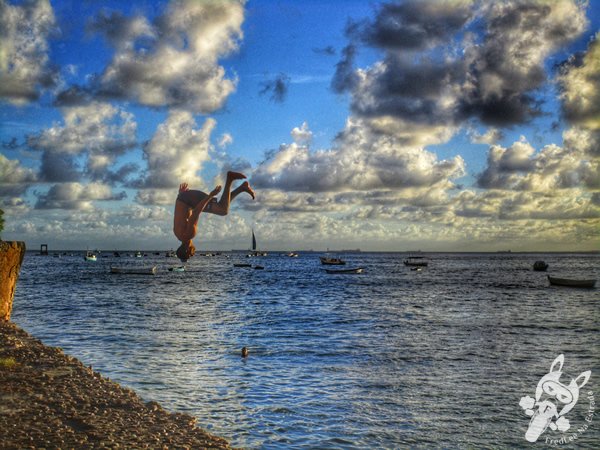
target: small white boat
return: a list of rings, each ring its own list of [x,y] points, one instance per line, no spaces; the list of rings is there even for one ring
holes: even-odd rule
[[[184,272],[185,270],[185,266],[174,266],[176,267],[172,267],[168,268],[168,271],[173,272]]]
[[[97,261],[96,253],[95,255],[93,252],[87,251],[85,256],[84,257],[85,261]]]
[[[364,269],[361,267],[357,267],[359,268],[338,269],[325,269],[328,274],[358,274],[362,273]]]
[[[548,275],[548,279],[551,285],[571,287],[588,288],[594,288],[596,281],[595,279],[570,279],[554,277]]]
[[[408,258],[403,261],[404,265],[407,266],[420,267],[424,267],[428,266],[428,261],[422,256],[409,256]]]
[[[290,252],[286,255],[289,257],[290,257],[294,258],[299,257],[298,253],[292,252]]]
[[[330,257],[320,257],[321,264],[326,265],[345,265],[346,263],[345,261],[340,258]]]
[[[111,267],[110,272],[116,274],[123,274],[144,275],[155,275],[157,271],[157,266],[148,267],[144,267],[126,266],[124,267]]]

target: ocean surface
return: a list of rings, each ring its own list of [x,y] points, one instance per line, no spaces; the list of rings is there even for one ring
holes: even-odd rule
[[[598,448],[600,433],[600,343],[600,288],[582,289],[549,286],[545,273],[532,271],[532,265],[538,258],[549,263],[548,275],[600,279],[600,254],[427,254],[430,266],[418,272],[404,266],[405,253],[350,253],[341,255],[351,267],[365,267],[363,275],[334,275],[325,273],[316,253],[301,253],[297,259],[271,252],[267,257],[246,258],[242,253],[194,257],[182,273],[167,271],[179,261],[150,253],[143,258],[105,254],[95,262],[85,262],[82,254],[41,257],[30,251],[24,260],[15,296],[12,320],[48,345],[58,346],[104,375],[136,391],[145,401],[156,400],[169,410],[196,415],[200,426],[244,448],[369,448]],[[571,426],[566,432],[547,428],[534,445],[525,440],[530,418],[520,405],[522,396],[535,397],[537,385],[560,354],[565,355],[560,382],[567,385],[585,371],[592,372],[572,410],[564,416]],[[110,274],[110,266],[159,266],[156,276]],[[234,261],[264,266],[264,270],[233,267]],[[239,356],[244,345],[250,350],[247,359]]]

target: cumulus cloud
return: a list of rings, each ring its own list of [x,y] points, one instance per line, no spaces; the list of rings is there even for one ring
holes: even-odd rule
[[[511,1],[487,2],[453,1],[443,2],[428,0],[385,4],[378,10],[375,18],[351,26],[349,31],[352,41],[343,54],[332,80],[332,88],[337,92],[350,91],[352,112],[359,117],[389,116],[407,123],[453,126],[473,118],[491,126],[506,126],[528,121],[542,112],[536,93],[547,80],[544,65],[547,57],[579,36],[587,26],[584,3],[572,0],[544,1]],[[353,68],[358,43],[382,49],[385,56],[368,68]]]
[[[85,185],[73,182],[74,183],[67,183],[55,184],[49,189],[47,193],[36,193],[38,198],[35,209],[56,209],[79,210],[88,210],[93,208],[93,201],[123,200],[126,196],[125,192],[114,194],[110,186],[99,183],[92,183]]]
[[[563,136],[563,147],[553,144],[547,145],[538,152],[523,138],[508,148],[504,148],[498,145],[492,146],[488,152],[487,167],[478,177],[477,182],[480,187],[491,189],[496,189],[543,192],[552,192],[557,189],[581,188],[596,189],[600,188],[600,159],[586,157],[586,139],[591,132],[580,129],[566,130]]]
[[[598,33],[590,43],[586,52],[573,56],[561,66],[558,78],[560,93],[564,114],[567,120],[574,124],[584,126],[591,129],[600,130],[600,33]]]
[[[107,171],[115,161],[117,157],[122,155],[136,145],[136,131],[137,125],[132,114],[109,104],[94,102],[89,105],[65,108],[61,109],[64,119],[64,124],[56,124],[38,134],[29,136],[27,140],[29,147],[42,152],[42,163],[39,176],[41,180],[52,182],[75,181],[84,175],[78,164],[77,159],[82,156],[87,156],[85,174],[94,180],[103,180],[111,172]]]
[[[38,99],[41,90],[52,87],[57,83],[58,71],[50,64],[48,54],[48,40],[56,26],[54,13],[48,0],[41,0],[25,2],[20,5],[11,5],[4,0],[0,0],[0,97],[14,104],[20,105]]]
[[[470,128],[467,132],[469,136],[472,143],[481,144],[487,144],[491,145],[494,144],[503,138],[503,132],[500,130],[494,127],[487,129],[484,133],[480,133]]]
[[[484,217],[506,221],[512,221],[529,219],[536,220],[560,220],[583,219],[600,219],[600,208],[595,206],[590,196],[584,191],[580,189],[569,191],[569,195],[555,195],[552,193],[536,192],[488,191],[477,194],[471,191],[463,191],[457,197],[453,206],[453,211],[456,216],[470,218],[480,218]]]
[[[222,107],[230,94],[235,90],[237,80],[227,78],[223,67],[218,64],[218,60],[236,50],[242,35],[241,25],[244,19],[244,1],[240,0],[173,0],[167,7],[165,12],[152,23],[139,16],[129,18],[117,13],[100,15],[90,26],[91,30],[103,33],[115,49],[115,54],[111,62],[97,78],[95,87],[99,94],[113,98],[131,99],[143,105],[155,107],[175,107],[201,113],[210,113]]]
[[[584,31],[587,25],[584,3],[571,0],[559,0],[554,2],[538,1],[507,1],[483,3],[482,15],[485,22],[485,34],[482,42],[473,42],[466,47],[465,57],[468,71],[461,98],[461,111],[468,116],[476,117],[485,123],[493,125],[507,125],[524,122],[539,114],[540,106],[534,95],[536,89],[540,88],[547,79],[544,68],[545,59],[553,52],[572,41]]]
[[[308,145],[312,142],[313,134],[310,130],[307,122],[303,122],[301,126],[293,128],[291,132],[291,135],[294,142],[299,145]]]
[[[160,125],[149,142],[145,144],[143,149],[148,168],[146,175],[140,183],[140,187],[152,189],[168,189],[177,188],[181,182],[187,182],[191,188],[196,188],[204,183],[199,174],[205,162],[209,160],[209,153],[211,149],[210,137],[216,123],[213,119],[207,119],[202,126],[198,129],[192,114],[185,111],[172,111],[165,122]]]
[[[158,189],[139,189],[136,195],[135,200],[138,204],[143,205],[173,205],[177,194],[177,191],[174,189],[170,190]]]
[[[474,2],[469,0],[457,1],[432,1],[410,0],[399,3],[385,3],[380,6],[375,18],[372,22],[367,21],[350,25],[348,32],[357,35],[364,41],[370,45],[390,50],[423,50],[452,38],[453,34],[462,29],[470,19],[473,13],[471,7]]]
[[[258,187],[278,188],[291,191],[316,192],[350,190],[367,190],[385,187],[390,189],[420,186],[430,186],[464,174],[464,161],[458,156],[450,160],[438,161],[436,155],[418,147],[406,147],[399,144],[394,138],[371,132],[364,124],[350,121],[335,148],[328,150],[310,151],[308,147],[295,143],[280,146],[278,150],[267,155],[266,159],[255,171],[251,181]]]
[[[37,181],[37,177],[35,173],[32,169],[24,167],[20,164],[18,160],[10,160],[0,153],[0,196],[9,196],[11,197],[21,195],[35,182]]]

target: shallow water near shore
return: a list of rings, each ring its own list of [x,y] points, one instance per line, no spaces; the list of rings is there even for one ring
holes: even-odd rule
[[[178,261],[162,256],[99,258],[97,262],[85,262],[81,254],[58,258],[37,256],[31,251],[24,260],[14,302],[12,320],[48,345],[58,346],[109,378],[137,391],[144,399],[157,401],[170,410],[193,414],[202,428],[229,439],[232,445],[253,448],[527,448],[525,437],[530,418],[518,404],[523,396],[535,397],[536,386],[559,354],[565,354],[562,381],[567,385],[583,371],[591,370],[591,378],[581,389],[578,402],[568,415],[571,427],[566,433],[548,428],[538,439],[538,444],[577,434],[564,448],[591,448],[600,441],[600,414],[593,406],[600,398],[600,290],[552,287],[545,275],[600,279],[600,254],[428,254],[430,267],[414,272],[402,264],[405,254],[381,253],[344,254],[348,267],[363,266],[366,272],[359,275],[332,275],[325,273],[316,254],[302,253],[295,259],[278,254],[249,259],[238,253],[211,257],[195,256],[183,273],[166,271]],[[156,276],[109,274],[110,266],[159,265]],[[534,261],[543,258],[550,266],[547,274],[530,270]],[[264,266],[264,270],[232,267],[235,261]],[[241,359],[240,350],[248,346],[250,355]]]

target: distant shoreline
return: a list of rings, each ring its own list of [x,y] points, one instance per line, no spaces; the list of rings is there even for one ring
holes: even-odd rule
[[[574,250],[552,251],[505,251],[501,250],[497,251],[442,251],[398,250],[382,251],[356,250],[292,250],[296,253],[309,254],[324,254],[328,253],[333,254],[451,254],[466,255],[470,254],[493,255],[503,254],[512,255],[543,254],[581,254],[600,255],[600,250],[578,251]],[[117,252],[124,254],[133,254],[138,251],[149,254],[147,256],[163,256],[169,250],[117,249],[111,250],[98,250],[103,254],[110,254]],[[200,255],[209,253],[214,254],[220,253],[225,254],[242,254],[254,251],[249,249],[217,250],[203,249],[198,251]],[[72,253],[83,254],[88,250],[82,249],[48,249],[49,254],[43,256],[51,256],[56,253]],[[260,249],[272,256],[285,255],[291,250],[282,250]],[[27,254],[40,254],[39,249],[29,247],[26,251]],[[160,253],[160,255],[154,255],[154,253]]]

